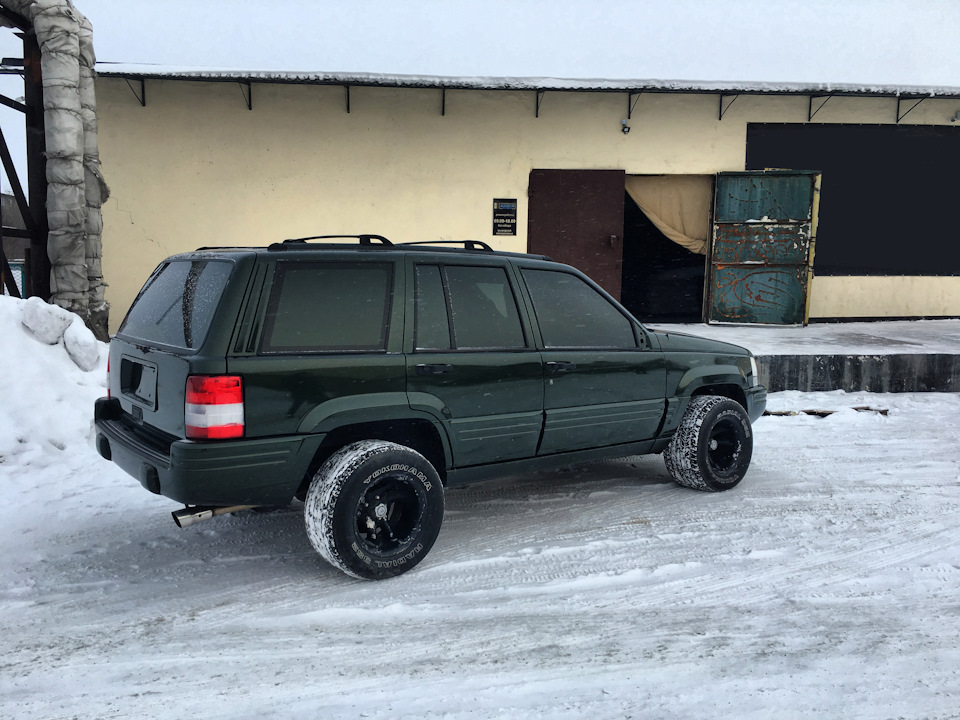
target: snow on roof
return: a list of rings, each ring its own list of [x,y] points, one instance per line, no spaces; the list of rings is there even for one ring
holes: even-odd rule
[[[288,71],[203,68],[138,64],[98,63],[95,68],[100,76],[133,79],[164,79],[217,82],[243,82],[453,89],[597,92],[721,93],[809,95],[848,95],[863,96],[960,98],[960,87],[827,83],[724,82],[652,79],[581,79],[542,77],[471,77],[362,73]]]

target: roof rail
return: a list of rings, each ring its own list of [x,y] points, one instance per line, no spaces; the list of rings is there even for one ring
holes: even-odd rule
[[[291,239],[286,239],[279,243],[274,243],[269,246],[269,249],[274,250],[288,249],[290,245],[297,244],[302,245],[311,240],[342,239],[358,239],[361,246],[365,246],[374,245],[373,241],[377,241],[377,244],[384,246],[393,246],[392,242],[383,236],[372,234],[363,234],[359,235],[329,235],[313,236]]]
[[[468,250],[480,250],[490,252],[494,252],[492,248],[485,242],[476,240],[434,240],[432,241],[419,241],[399,243],[400,246],[423,245],[461,245]]]

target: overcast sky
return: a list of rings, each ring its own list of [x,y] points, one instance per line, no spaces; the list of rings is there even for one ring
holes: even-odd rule
[[[881,83],[960,86],[960,1],[950,0],[417,0],[77,0],[73,4],[93,22],[95,47],[100,61],[255,69],[372,72],[464,76],[543,76],[577,78]]]
[[[76,7],[92,21],[98,61],[241,69],[365,72],[417,75],[838,83],[960,87],[960,0],[417,0],[73,0]],[[0,29],[0,49],[4,56],[20,56],[20,43],[10,30]],[[11,128],[10,111],[0,107],[0,123]],[[23,91],[7,83],[0,90],[17,98]]]

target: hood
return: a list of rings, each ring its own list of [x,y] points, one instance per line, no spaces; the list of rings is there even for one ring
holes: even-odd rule
[[[665,352],[698,352],[750,356],[750,351],[743,347],[725,342],[709,339],[684,333],[672,332],[666,333],[647,328],[660,344],[661,350]]]

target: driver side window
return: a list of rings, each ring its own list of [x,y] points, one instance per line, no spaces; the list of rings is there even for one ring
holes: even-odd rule
[[[632,324],[614,305],[581,278],[567,272],[526,268],[521,271],[532,300],[545,347],[550,348],[633,348],[637,346]]]

